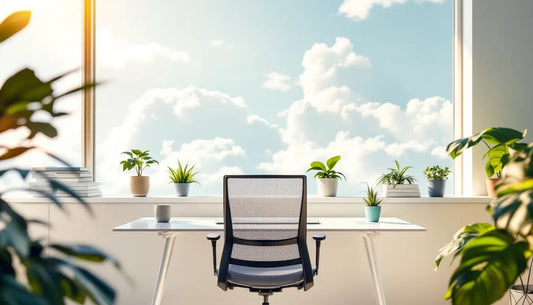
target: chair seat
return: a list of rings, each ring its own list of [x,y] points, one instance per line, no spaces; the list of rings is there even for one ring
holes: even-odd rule
[[[284,287],[297,285],[303,282],[303,269],[301,264],[288,266],[267,268],[263,267],[253,267],[229,264],[228,271],[228,281],[238,285],[254,288]]]

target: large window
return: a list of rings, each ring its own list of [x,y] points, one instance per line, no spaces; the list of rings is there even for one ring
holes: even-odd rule
[[[167,166],[175,167],[178,161],[196,164],[201,184],[192,186],[191,195],[221,194],[222,175],[240,173],[304,173],[311,161],[326,159],[334,155],[343,156],[336,168],[346,175],[348,181],[339,185],[339,194],[360,194],[362,181],[372,183],[398,160],[402,166],[413,165],[412,173],[426,189],[422,170],[431,165],[452,166],[444,150],[445,145],[452,140],[452,0],[324,1],[169,0],[165,1],[123,0],[119,1],[98,1],[96,7],[96,79],[105,83],[96,89],[96,178],[100,181],[105,195],[125,195],[129,193],[127,176],[120,168],[121,152],[132,148],[147,149],[161,162],[160,166],[146,171],[151,177],[150,195],[174,195],[167,176]],[[309,181],[310,194],[315,192],[315,182]]]
[[[81,67],[82,30],[82,2],[69,0],[20,0],[16,1],[1,1],[0,6],[0,21],[19,9],[32,11],[31,21],[26,28],[1,44],[0,71],[0,84],[13,74],[26,67],[33,69],[39,78],[47,80],[74,69]],[[75,166],[81,166],[81,94],[61,98],[56,105],[58,111],[68,111],[71,115],[55,119],[54,124],[59,130],[59,136],[52,140],[40,135],[35,138],[35,142],[46,151],[55,154]],[[50,166],[60,164],[40,151],[35,150],[11,161],[1,163],[3,167],[15,166]],[[58,82],[54,90],[60,93],[81,85],[81,74],[79,70]],[[14,132],[1,133],[0,141],[2,145],[13,146],[21,142],[21,135],[25,135],[26,130],[18,130]],[[19,178],[14,175],[10,177],[3,177],[0,189],[20,183]],[[43,120],[50,119],[43,116]]]

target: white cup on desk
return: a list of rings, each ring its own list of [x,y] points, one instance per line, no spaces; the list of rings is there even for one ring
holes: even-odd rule
[[[154,215],[157,222],[167,222],[170,220],[171,214],[171,205],[167,204],[159,204],[154,206]]]

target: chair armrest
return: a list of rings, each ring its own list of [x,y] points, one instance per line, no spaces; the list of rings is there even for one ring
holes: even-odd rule
[[[320,250],[320,246],[322,241],[325,240],[326,236],[327,235],[320,233],[316,233],[318,234],[313,234],[312,238],[315,240],[316,244],[316,266],[315,275],[318,275],[319,266]]]
[[[211,233],[207,235],[207,239],[211,241],[212,246],[213,260],[213,267],[214,275],[217,276],[218,274],[218,272],[216,262],[217,261],[216,256],[217,258],[216,251],[216,244],[217,242],[220,238],[220,234],[215,233]]]

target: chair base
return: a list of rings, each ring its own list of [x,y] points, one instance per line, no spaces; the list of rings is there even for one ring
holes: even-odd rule
[[[262,305],[269,305],[268,298],[271,295],[273,295],[273,292],[271,291],[259,291],[258,294],[262,296],[263,296],[263,301]]]

